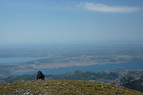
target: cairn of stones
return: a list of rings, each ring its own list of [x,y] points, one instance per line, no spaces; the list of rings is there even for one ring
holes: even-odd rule
[[[36,76],[36,80],[45,80],[45,78],[44,74],[40,71],[38,71]]]

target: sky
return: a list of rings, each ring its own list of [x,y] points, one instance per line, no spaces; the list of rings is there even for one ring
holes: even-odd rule
[[[129,41],[143,41],[143,0],[0,0],[0,45],[7,44],[37,44],[44,43],[42,44],[53,43],[81,43],[96,42],[100,42],[122,41],[120,42]]]

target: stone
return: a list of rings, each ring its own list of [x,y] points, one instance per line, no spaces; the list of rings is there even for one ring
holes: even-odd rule
[[[36,80],[45,80],[45,78],[44,74],[40,71],[37,72]]]

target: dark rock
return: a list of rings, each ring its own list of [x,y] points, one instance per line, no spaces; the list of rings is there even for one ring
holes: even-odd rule
[[[45,80],[45,78],[44,74],[40,71],[37,72],[36,80]]]

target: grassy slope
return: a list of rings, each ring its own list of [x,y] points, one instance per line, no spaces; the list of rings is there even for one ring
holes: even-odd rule
[[[50,80],[38,81],[32,80],[34,81],[21,81],[10,83],[8,83],[0,84],[0,95],[6,94],[7,95],[26,95],[45,95],[143,95],[143,93],[136,91],[132,90],[122,87],[114,85],[110,85],[98,82],[85,81],[69,80]]]

